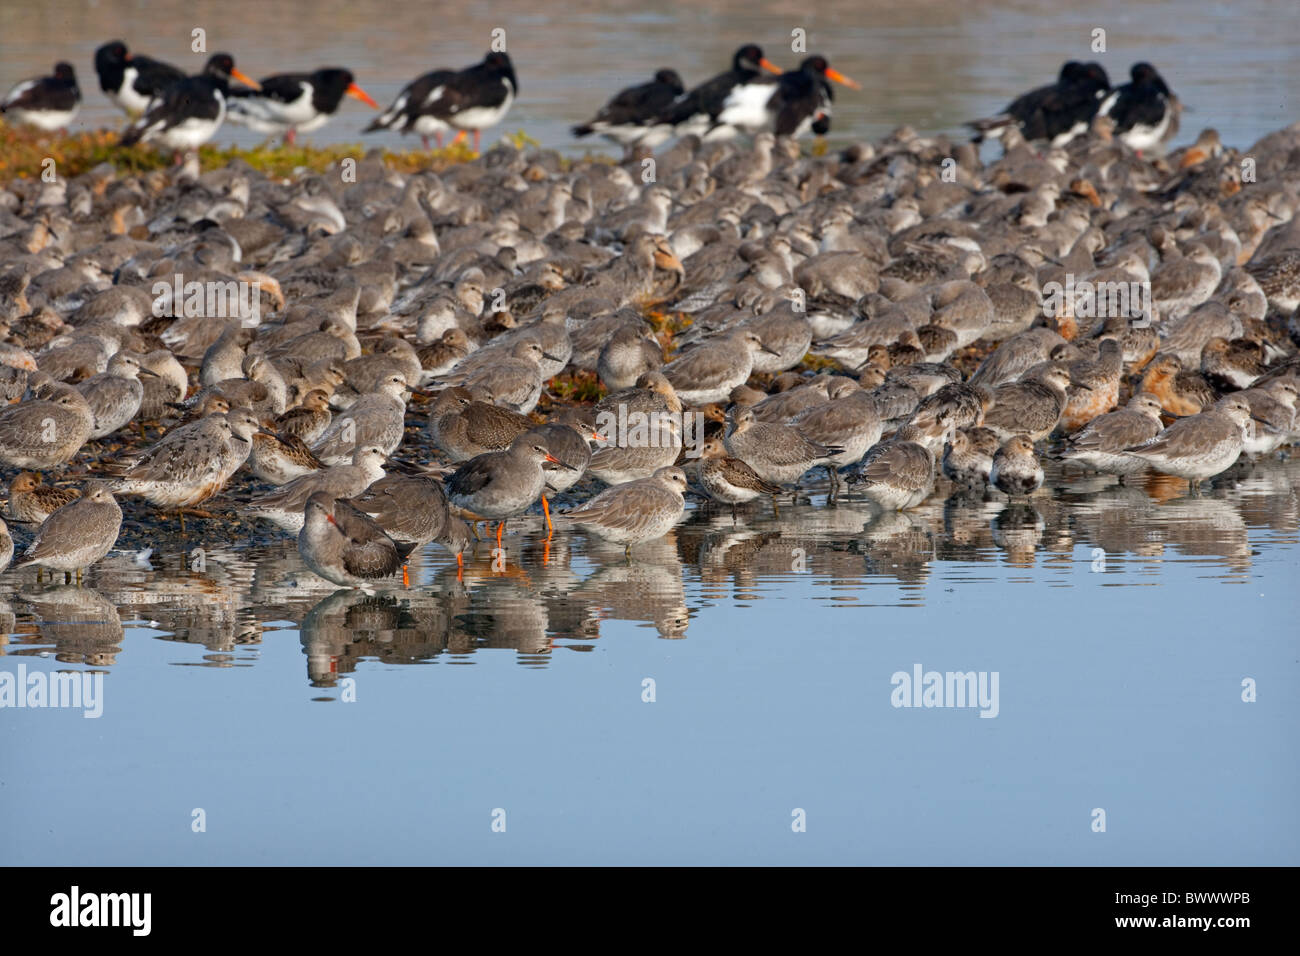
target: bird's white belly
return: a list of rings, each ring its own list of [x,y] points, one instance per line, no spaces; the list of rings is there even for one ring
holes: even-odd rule
[[[749,133],[758,132],[771,127],[772,117],[767,107],[770,100],[777,89],[776,85],[751,83],[738,86],[729,94],[719,115],[718,121]]]
[[[35,111],[20,109],[10,109],[6,115],[11,117],[19,124],[26,125],[46,131],[54,131],[67,128],[78,113],[78,107],[74,107],[70,110],[58,111],[47,110]]]
[[[450,127],[447,123],[440,119],[429,115],[421,115],[412,123],[412,128],[415,133],[422,136],[426,136],[448,131]]]
[[[159,132],[146,134],[145,139],[152,140],[173,150],[193,150],[206,143],[214,136],[224,119],[226,111],[224,99],[219,97],[219,115],[212,119],[189,118],[170,128]]]
[[[117,94],[109,94],[110,98],[122,109],[130,115],[139,115],[144,113],[149,105],[151,98],[140,94],[134,88],[134,83],[138,76],[138,72],[135,68],[128,66],[124,71],[123,79]]]
[[[465,130],[480,130],[495,125],[501,121],[508,112],[513,102],[514,96],[512,91],[508,91],[505,99],[499,106],[491,107],[471,107],[449,116],[447,121],[455,128]]]
[[[1136,151],[1153,149],[1162,143],[1169,127],[1173,111],[1166,105],[1165,112],[1159,124],[1153,126],[1137,124],[1120,136],[1121,141]]]

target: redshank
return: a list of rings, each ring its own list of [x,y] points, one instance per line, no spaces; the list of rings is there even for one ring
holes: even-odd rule
[[[464,522],[450,514],[446,496],[441,485],[429,475],[387,475],[373,483],[361,494],[351,499],[350,503],[367,514],[394,540],[419,546],[431,542],[437,542],[450,550],[457,559],[458,571],[463,569],[462,548],[457,545],[461,538],[468,540],[471,534]],[[407,566],[403,563],[404,584],[408,583]],[[460,525],[463,531],[453,525]]]
[[[506,520],[524,513],[542,495],[546,480],[542,463],[549,462],[563,468],[570,468],[552,455],[536,436],[526,433],[516,438],[507,449],[476,456],[465,463],[445,481],[448,500],[470,521],[498,521],[497,542],[499,548]]]
[[[300,555],[311,570],[331,583],[350,588],[366,588],[376,581],[396,573],[416,544],[394,542],[370,516],[346,502],[334,499],[328,491],[318,491],[307,499],[297,541]]]

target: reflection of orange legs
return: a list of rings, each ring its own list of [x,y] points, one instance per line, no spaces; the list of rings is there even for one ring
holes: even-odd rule
[[[546,497],[544,494],[541,499],[547,526],[549,532],[553,532],[554,529],[549,510],[549,505]]]
[[[458,552],[456,556],[458,568],[457,577],[458,581],[463,582],[463,554]]]
[[[409,575],[409,567],[407,564],[403,564],[402,568],[403,580],[403,588],[410,588]]]
[[[498,549],[501,547],[502,537],[505,522],[501,521],[498,526],[496,537]]]
[[[544,542],[543,566],[547,566],[549,559],[549,548],[553,534],[553,532],[549,532]]]

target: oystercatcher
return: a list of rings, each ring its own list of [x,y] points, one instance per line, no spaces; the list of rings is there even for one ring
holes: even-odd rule
[[[481,131],[500,122],[510,109],[518,89],[517,79],[509,56],[504,52],[490,52],[482,62],[459,72],[439,90],[431,94],[429,105],[434,114],[458,130],[473,132],[475,153],[479,151]]]
[[[269,76],[260,80],[260,90],[238,89],[229,91],[227,102],[228,119],[267,135],[283,135],[286,143],[292,144],[298,132],[310,132],[323,126],[337,110],[344,96],[350,96],[376,109],[376,102],[355,83],[352,72],[341,68],[323,68],[310,73],[292,73]]]
[[[259,88],[257,83],[235,68],[233,59],[229,54],[219,53],[211,57],[202,73],[181,80],[152,102],[144,116],[128,127],[121,139],[122,146],[142,141],[151,141],[176,151],[178,158],[183,151],[196,149],[213,137],[224,119],[230,79],[234,78],[255,89]]]
[[[184,79],[187,74],[170,64],[144,56],[130,54],[122,41],[112,41],[96,49],[95,64],[102,91],[132,119],[144,113],[151,100],[165,92],[168,88]]]
[[[392,106],[366,128],[365,132],[388,128],[403,132],[414,131],[421,134],[426,150],[428,134],[435,134],[440,148],[442,131],[451,128],[473,132],[475,152],[479,150],[482,129],[497,124],[510,109],[519,88],[510,58],[505,52],[490,52],[482,62],[460,71],[435,71],[419,77],[404,89]]]
[[[65,62],[58,62],[54,68],[53,75],[24,81],[15,86],[0,102],[0,113],[13,122],[47,131],[66,129],[78,113],[81,96],[73,67]]]
[[[1114,135],[1131,148],[1138,152],[1158,146],[1176,132],[1176,99],[1154,67],[1146,62],[1138,62],[1130,68],[1131,81],[1115,88],[1101,103],[1098,112],[1115,120]]]
[[[656,125],[655,121],[684,91],[684,86],[678,74],[670,69],[660,69],[650,82],[624,89],[603,106],[593,118],[586,123],[572,127],[573,136],[581,138],[595,132],[629,149],[638,145],[655,146],[671,135],[671,129],[663,125]]]
[[[829,129],[832,94],[828,79],[854,89],[860,89],[860,84],[829,66],[825,57],[815,55],[806,58],[797,70],[785,72],[775,79],[759,76],[748,82],[737,84],[728,96],[715,122],[716,126],[729,126],[751,135],[767,130],[781,136],[799,137],[811,130],[821,134]]]
[[[1017,125],[1027,140],[1049,140],[1052,146],[1062,146],[1085,131],[1100,107],[1102,99],[1111,88],[1105,69],[1097,62],[1085,63],[1069,61],[1062,66],[1057,83],[1035,89],[1017,98],[999,116],[967,123],[978,132],[974,140],[979,143],[984,137],[999,138],[1008,126]]]
[[[724,138],[735,133],[734,129],[716,123],[728,97],[737,86],[751,82],[759,76],[762,69],[780,75],[781,70],[765,58],[762,50],[757,44],[746,44],[738,49],[733,56],[731,69],[714,77],[681,96],[665,110],[659,120],[678,135],[693,134],[714,139]]]
[[[431,97],[435,90],[441,90],[447,82],[456,77],[456,72],[451,70],[435,70],[420,76],[405,87],[388,109],[368,125],[362,132],[371,132],[383,129],[391,129],[403,134],[413,132],[421,135],[424,148],[429,149],[429,135],[435,136],[437,147],[441,150],[443,136],[451,127],[443,120],[427,110]],[[464,133],[457,133],[456,141],[463,137]]]

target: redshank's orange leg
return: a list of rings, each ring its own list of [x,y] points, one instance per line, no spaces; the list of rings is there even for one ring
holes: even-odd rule
[[[544,494],[541,499],[547,526],[549,532],[553,532],[554,529],[549,510],[549,505],[546,497]]]
[[[481,136],[481,130],[474,130],[474,151],[476,155],[480,154]]]
[[[466,131],[460,129],[452,141],[451,145],[455,145],[463,141],[466,137]]]
[[[403,576],[403,588],[410,588],[409,575],[409,565],[403,564],[402,568]]]
[[[457,579],[463,583],[463,554],[458,552],[456,556],[458,568]]]
[[[497,534],[496,536],[498,549],[500,548],[502,539],[503,530],[505,522],[503,521],[499,523]]]

